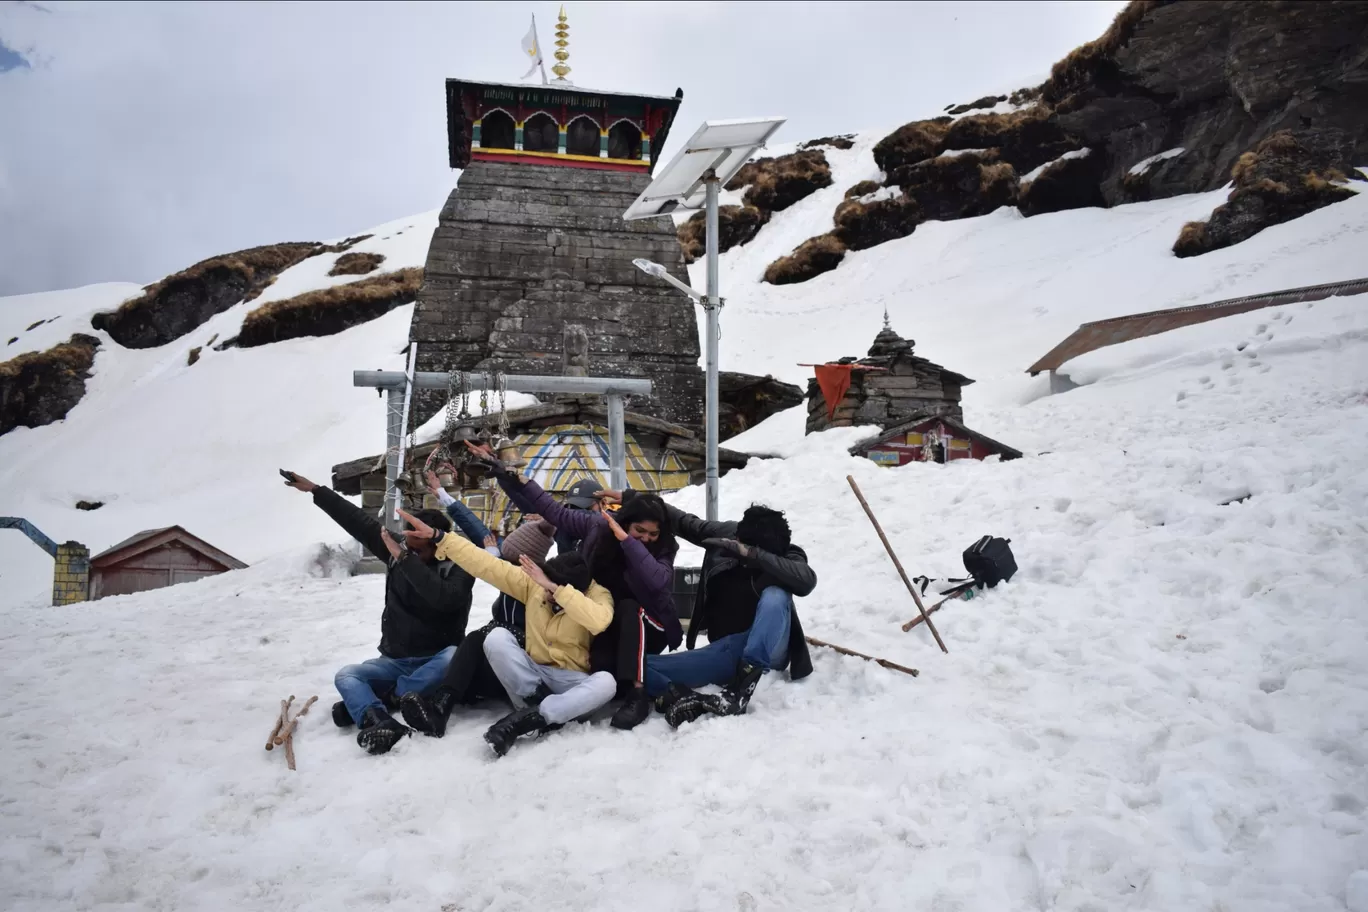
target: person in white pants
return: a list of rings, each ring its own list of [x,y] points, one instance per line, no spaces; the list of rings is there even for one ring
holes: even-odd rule
[[[483,646],[491,667],[518,708],[494,724],[484,735],[499,757],[505,754],[520,735],[551,729],[588,714],[612,700],[617,684],[609,672],[590,674],[589,646],[595,636],[607,628],[613,619],[613,598],[607,589],[592,580],[587,563],[579,553],[561,555],[540,565],[524,554],[518,567],[493,556],[462,536],[442,533],[400,510],[413,529],[404,535],[416,543],[434,542],[436,554],[525,604],[525,652],[509,632],[499,627],[489,633]]]
[[[517,707],[521,708],[533,701],[547,724],[558,726],[590,714],[608,703],[616,693],[616,682],[612,674],[602,671],[592,674],[576,670],[537,664],[506,628],[496,628],[485,638],[484,651],[492,669]],[[550,694],[538,697],[539,688],[544,688]]]

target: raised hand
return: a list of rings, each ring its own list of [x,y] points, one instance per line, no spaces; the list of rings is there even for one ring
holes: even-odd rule
[[[612,503],[616,503],[620,504],[622,502],[623,492],[618,490],[610,489],[600,489],[593,496],[603,504]]]
[[[435,470],[426,469],[424,475],[428,491],[435,496],[441,488],[439,480]]]
[[[498,462],[497,458],[492,448],[486,444],[476,444],[469,440],[463,441],[472,454],[478,458],[490,462]]]
[[[404,535],[410,541],[428,541],[435,538],[435,529],[401,508],[396,512],[413,528],[409,530],[405,530]]]
[[[526,554],[520,556],[520,567],[534,582],[550,594],[554,594],[558,587],[548,578],[543,570]]]
[[[485,536],[482,542],[482,546],[487,549],[492,548],[498,548],[498,543],[496,537],[491,533]]]
[[[398,558],[402,553],[402,549],[392,536],[388,529],[382,529],[381,536],[386,548],[390,553],[392,558]]]
[[[611,512],[605,511],[601,514],[605,517],[609,527],[616,539],[620,542],[625,541],[629,536],[618,523]]]
[[[709,538],[702,540],[701,544],[707,548],[714,548],[729,551],[741,557],[749,557],[750,551],[747,546],[735,539]]]
[[[291,478],[285,480],[285,484],[295,489],[305,493],[311,493],[317,486],[316,484],[299,474],[291,472]]]

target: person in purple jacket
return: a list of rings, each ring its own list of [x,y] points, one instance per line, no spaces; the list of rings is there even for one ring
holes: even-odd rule
[[[495,457],[491,449],[466,442],[472,453],[492,467],[495,477],[512,502],[523,512],[539,514],[561,531],[582,539],[580,550],[589,566],[593,578],[612,593],[615,605],[613,623],[593,640],[590,651],[591,671],[612,671],[626,700],[614,715],[610,724],[619,729],[631,729],[648,717],[653,706],[645,687],[645,656],[679,648],[684,633],[676,611],[673,593],[673,564],[678,547],[664,502],[657,495],[639,494],[615,514],[601,510],[567,509],[532,480],[517,475]]]

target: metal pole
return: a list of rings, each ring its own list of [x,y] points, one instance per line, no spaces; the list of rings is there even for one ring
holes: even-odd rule
[[[386,493],[384,504],[383,524],[392,532],[399,532],[401,527],[395,511],[399,503],[397,485],[400,454],[404,391],[400,389],[389,389],[387,395]]]
[[[416,342],[410,343],[406,373],[406,380],[403,391],[403,398],[398,448],[397,467],[398,472],[404,471],[408,430],[408,421],[411,405],[413,389],[413,379],[416,363]],[[395,524],[395,530],[399,529],[399,518],[397,514],[399,504],[397,492],[390,513],[390,518]]]
[[[627,487],[624,404],[622,397],[611,394],[608,398],[608,419],[610,443],[610,487],[620,491]]]
[[[510,375],[505,377],[507,391],[558,394],[613,395],[649,397],[652,392],[652,381],[648,379],[621,378],[571,377],[559,375]],[[407,375],[400,371],[355,370],[353,374],[353,386],[358,387],[402,390],[408,381]],[[445,372],[414,372],[412,379],[413,388],[417,390],[448,389],[453,374]],[[475,391],[495,389],[492,375],[479,373],[457,374],[464,378],[467,390]]]
[[[706,465],[706,518],[710,521],[718,520],[718,374],[719,314],[721,303],[719,292],[718,260],[719,256],[718,219],[719,182],[715,173],[710,171],[705,177],[706,197],[706,228],[707,296],[705,303],[706,319]]]

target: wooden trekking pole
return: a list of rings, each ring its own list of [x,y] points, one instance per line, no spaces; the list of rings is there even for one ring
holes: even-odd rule
[[[852,476],[847,475],[847,480],[860,503],[869,518],[900,576],[918,608],[921,616],[944,654],[949,652],[936,628],[929,618],[928,614],[914,586],[908,577],[872,510]]]
[[[920,675],[918,670],[892,662],[888,660],[865,654],[843,647],[825,642],[810,636],[805,636],[805,640],[812,645],[831,649],[839,653],[872,661],[883,667],[901,672],[915,677]]]

